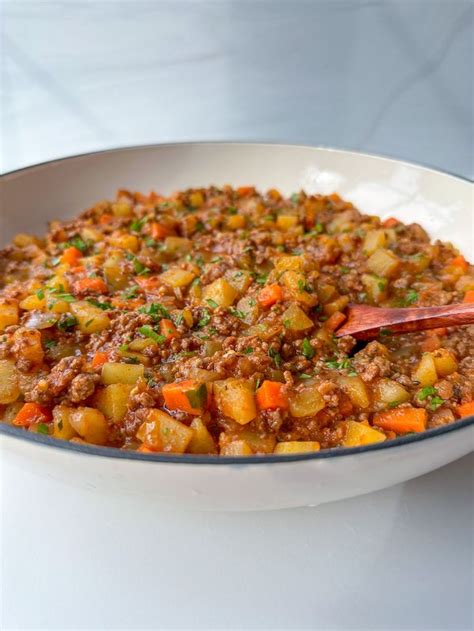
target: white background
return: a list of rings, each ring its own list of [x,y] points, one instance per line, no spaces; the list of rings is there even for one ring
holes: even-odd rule
[[[19,2],[1,2],[2,55],[1,163],[5,171],[47,159],[106,147],[176,140],[248,139],[285,141],[353,148],[431,164],[473,178],[472,71],[473,4],[467,1],[401,0],[394,2],[362,1],[190,2]],[[128,499],[69,489],[49,480],[34,480],[28,472],[1,466],[1,524],[0,627],[6,629],[281,629],[472,629],[473,619],[473,460],[471,456],[425,477],[375,494],[320,507],[270,513],[220,514],[165,512],[154,506],[144,507]]]

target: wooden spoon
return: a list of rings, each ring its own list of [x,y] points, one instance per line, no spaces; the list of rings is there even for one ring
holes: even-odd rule
[[[345,322],[335,333],[336,338],[349,335],[362,340],[371,340],[378,336],[381,329],[387,329],[386,334],[397,334],[420,331],[441,327],[457,326],[461,325],[474,324],[474,303],[464,303],[430,307],[384,308],[362,305],[350,305],[346,312],[347,318]]]

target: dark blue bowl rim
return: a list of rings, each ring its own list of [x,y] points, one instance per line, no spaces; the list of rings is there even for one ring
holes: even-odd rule
[[[236,457],[205,456],[186,454],[146,454],[136,451],[90,445],[59,440],[9,425],[0,422],[0,433],[17,439],[52,448],[67,450],[93,456],[160,463],[168,463],[212,465],[285,463],[297,461],[318,460],[340,457],[398,447],[438,437],[467,427],[474,424],[474,415],[451,424],[419,433],[402,436],[395,439],[359,447],[329,449],[310,453],[290,455],[260,455]],[[402,160],[387,155],[366,153],[342,148],[269,142],[230,141],[203,141],[158,143],[130,146],[125,146],[83,153],[50,160],[4,173],[1,178],[22,174],[34,169],[81,157],[124,151],[183,146],[235,145],[260,146],[264,145],[297,148],[322,149],[336,152],[356,154],[364,157],[377,158],[402,163],[446,175],[472,184],[468,178],[424,164]]]

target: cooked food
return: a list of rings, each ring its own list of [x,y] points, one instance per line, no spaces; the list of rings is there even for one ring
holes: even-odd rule
[[[363,344],[348,336],[337,339],[333,333],[344,321],[348,303],[388,306],[425,306],[474,301],[474,269],[451,244],[431,241],[421,226],[365,215],[335,194],[326,196],[297,193],[285,199],[276,188],[260,194],[253,187],[190,189],[167,197],[119,191],[115,201],[98,203],[70,222],[52,221],[45,239],[20,233],[0,254],[0,417],[3,422],[59,439],[151,453],[219,454],[225,456],[264,454],[291,454],[377,443],[403,435],[449,424],[474,413],[474,326],[469,326],[400,335],[382,329],[377,340]]]

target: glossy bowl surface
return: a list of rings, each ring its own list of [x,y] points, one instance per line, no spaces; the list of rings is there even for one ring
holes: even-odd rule
[[[469,181],[421,166],[382,157],[332,149],[284,145],[233,143],[189,143],[126,148],[77,156],[34,166],[4,175],[1,184],[0,247],[18,232],[44,232],[47,220],[70,218],[100,199],[112,197],[117,188],[167,193],[188,187],[229,184],[236,186],[251,184],[263,189],[278,187],[285,195],[302,188],[309,193],[330,193],[336,191],[366,213],[421,223],[433,237],[451,241],[472,261],[473,257],[473,187]],[[39,476],[52,476],[74,486],[97,487],[115,492],[142,496],[167,505],[214,510],[258,510],[317,504],[377,490],[431,471],[472,451],[474,438],[474,416],[455,424],[381,444],[349,449],[339,449],[304,455],[227,458],[172,455],[150,455],[62,442],[0,424],[0,446],[3,456],[19,466],[32,468]]]

